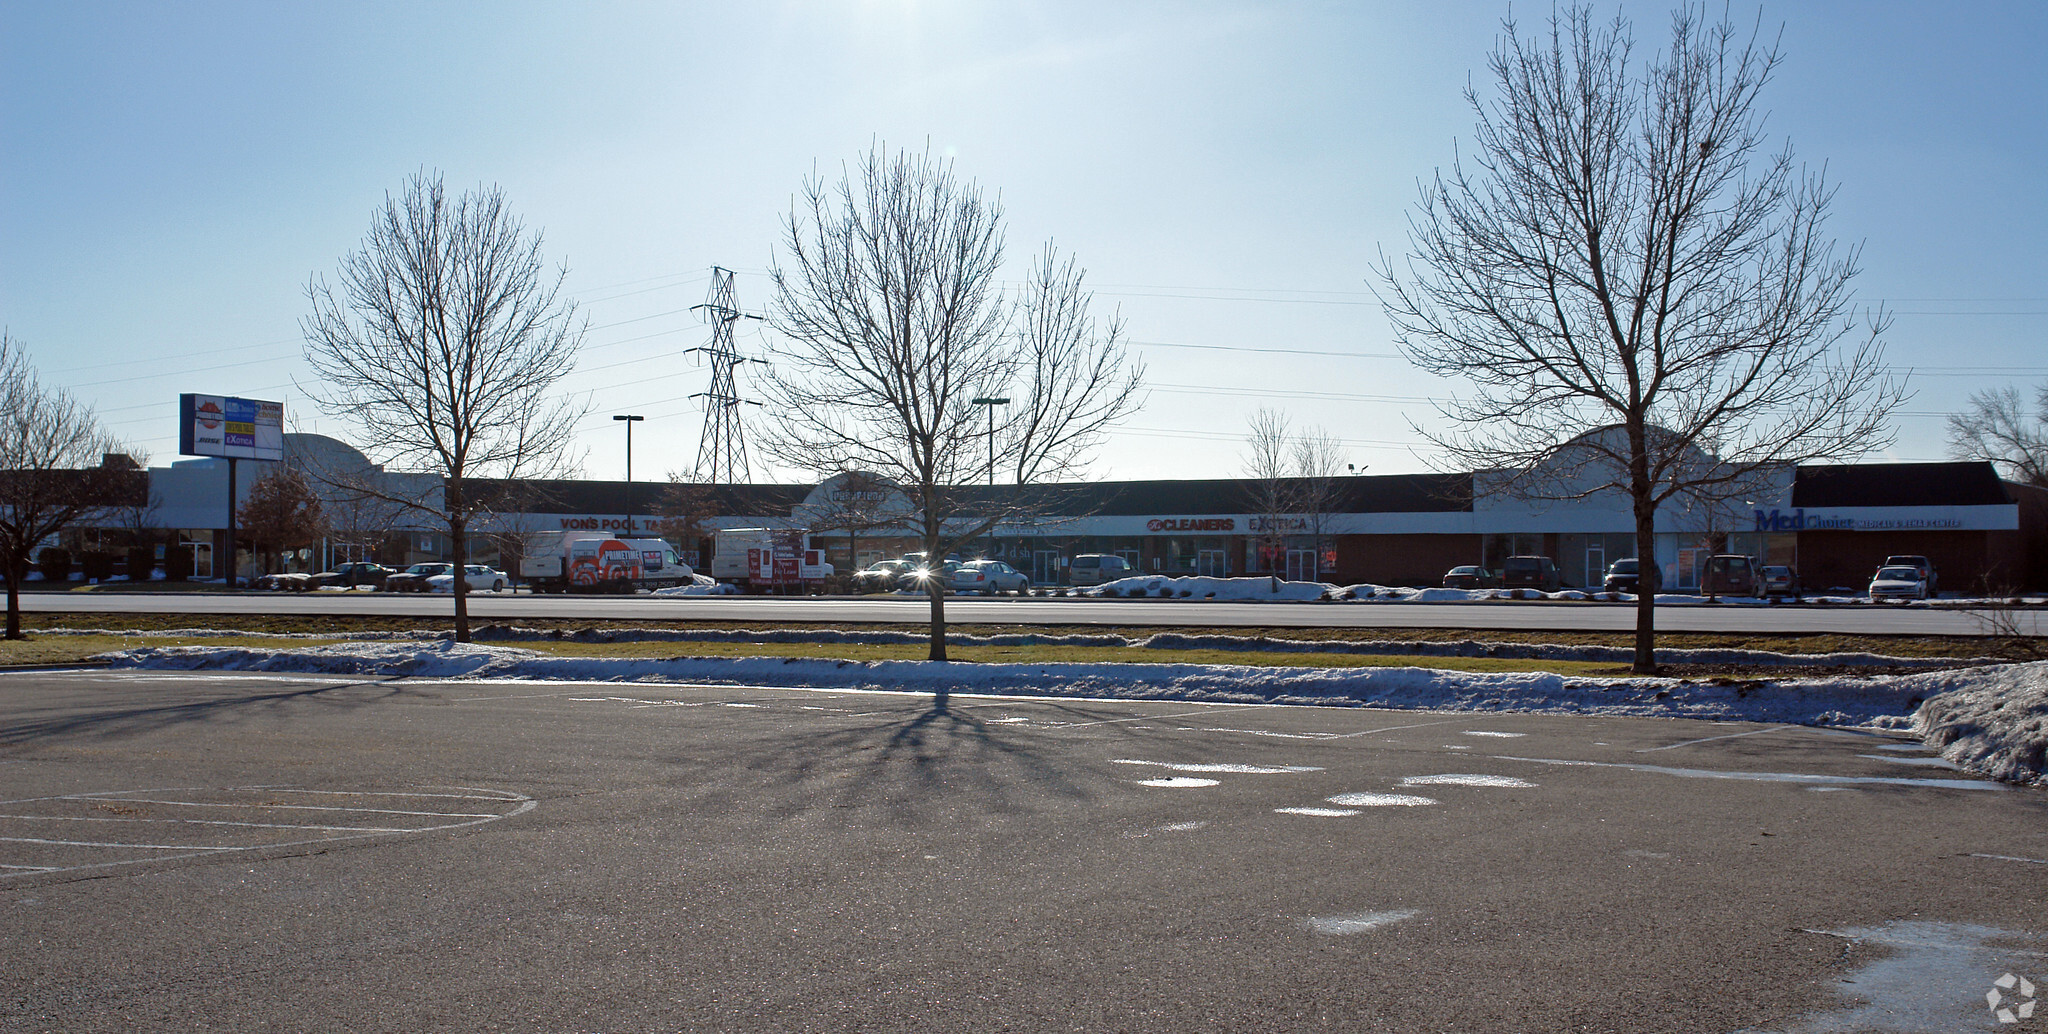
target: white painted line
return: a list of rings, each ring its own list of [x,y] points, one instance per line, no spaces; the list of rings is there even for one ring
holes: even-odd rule
[[[510,803],[526,799],[522,796],[499,796],[479,793],[463,794],[435,793],[400,791],[335,791],[262,786],[227,788],[252,792],[259,791],[266,793],[288,793],[312,795],[364,797],[369,796],[444,798],[498,801]]]
[[[1217,708],[1222,707],[1244,708],[1259,705],[1235,704],[1214,704],[1200,710],[1161,715],[1140,715],[1116,719],[1066,724],[1063,728],[1081,728],[1135,721],[1160,720],[1211,713]]]
[[[145,798],[78,795],[58,799],[162,804],[167,805],[193,807],[307,810],[404,815],[424,817],[469,818],[487,819],[500,817],[494,813],[451,813],[360,807],[344,807],[313,805],[196,802]]]
[[[366,827],[265,823],[224,820],[209,820],[174,818],[119,818],[115,817],[0,814],[0,819],[18,820],[158,824],[184,824],[259,828],[362,832],[416,832],[419,827]]]
[[[1983,853],[1972,853],[1968,857],[2014,862],[2048,865],[2048,860]]]
[[[0,869],[8,869],[23,870],[33,872],[43,872],[58,871],[57,867],[47,867],[16,865],[0,863]]]
[[[1418,723],[1364,730],[1348,733],[1287,733],[1256,729],[1222,728],[1213,727],[1200,729],[1199,731],[1263,736],[1288,739],[1326,740],[1360,737],[1388,732],[1458,723],[1461,718],[1441,721]],[[1267,706],[1263,705],[1235,705],[1240,706]]]
[[[45,845],[144,850],[172,850],[209,852],[243,850],[237,847],[215,847],[187,844],[143,844],[115,842],[76,841],[21,837],[0,837],[0,842],[28,843]]]
[[[1491,756],[1495,759],[1563,766],[1614,768],[1695,778],[1789,783],[1859,785],[1867,784],[1912,786],[1934,788],[1993,791],[2008,791],[2009,786],[1987,780],[1842,776],[1817,774],[1693,769],[1651,765],[1505,756]]]
[[[1667,750],[1709,742],[1764,734],[1794,727],[1782,725],[1764,729],[1752,730],[1747,732],[1695,739],[1653,748],[1639,749],[1633,752],[1640,753],[1655,752]]]

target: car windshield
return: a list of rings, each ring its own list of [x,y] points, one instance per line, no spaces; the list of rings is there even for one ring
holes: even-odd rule
[[[1618,560],[1611,566],[1611,573],[1618,574],[1638,574],[1638,562],[1634,560]]]
[[[448,564],[423,563],[414,565],[408,569],[408,573],[419,574],[433,574],[446,572],[449,568]]]
[[[1903,566],[1894,566],[1880,569],[1875,580],[1919,581],[1919,573],[1915,568]]]
[[[1504,570],[1509,572],[1520,573],[1536,572],[1541,568],[1538,560],[1523,558],[1511,558],[1504,564]]]

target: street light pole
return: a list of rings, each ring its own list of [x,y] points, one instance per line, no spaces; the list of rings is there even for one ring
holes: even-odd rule
[[[995,406],[1009,404],[1010,400],[1006,397],[978,397],[971,400],[971,404],[988,407],[989,421],[988,441],[989,461],[989,483],[992,488],[995,482],[994,460]]]
[[[640,415],[613,415],[613,421],[625,422],[626,428],[626,524],[624,537],[630,537],[633,531],[634,513],[632,494],[632,425],[645,419]]]

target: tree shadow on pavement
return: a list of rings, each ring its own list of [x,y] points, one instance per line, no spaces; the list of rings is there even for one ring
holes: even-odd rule
[[[898,825],[913,828],[966,812],[986,816],[1022,814],[1092,799],[1086,776],[1052,753],[1043,728],[985,722],[973,709],[1004,704],[961,705],[943,690],[929,699],[854,715],[846,727],[824,732],[796,732],[793,743],[780,744],[755,757],[749,766],[777,781],[786,792],[774,809],[790,816],[819,808],[879,810]],[[1033,700],[1032,705],[1072,713],[1073,708],[1046,700]]]
[[[50,745],[74,739],[105,739],[141,736],[185,726],[217,724],[257,717],[280,716],[297,705],[318,704],[328,713],[358,709],[403,693],[396,678],[371,682],[342,682],[295,689],[247,693],[222,693],[207,699],[143,706],[94,707],[89,698],[80,704],[64,703],[45,708],[58,713],[11,722],[0,729],[0,748]],[[379,690],[371,693],[345,693],[351,690]]]

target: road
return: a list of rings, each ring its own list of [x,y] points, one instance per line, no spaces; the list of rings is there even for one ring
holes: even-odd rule
[[[1620,631],[1634,629],[1635,615],[1630,605],[1586,602],[1376,603],[1248,603],[1208,601],[958,597],[947,600],[948,620],[964,623],[999,624],[1348,628],[1445,628],[1550,631]],[[471,597],[471,614],[490,620],[527,619],[729,621],[772,623],[917,623],[928,618],[928,603],[922,599],[869,597],[658,597],[483,595]],[[1970,611],[1902,606],[1780,606],[1692,605],[1659,608],[1658,628],[1665,631],[1780,634],[1803,633],[1972,636],[1989,634],[1986,620]],[[189,593],[23,593],[23,609],[42,612],[363,615],[446,616],[453,606],[447,597],[375,593]],[[2030,634],[2048,634],[2038,610],[2016,613]]]
[[[2043,795],[1946,771],[1913,742],[1836,730],[1699,722],[1045,699],[953,698],[644,684],[483,683],[92,672],[0,675],[0,1030],[563,1031],[1615,1031],[1999,1030],[1984,996],[2005,972],[2048,979],[2048,814]]]

